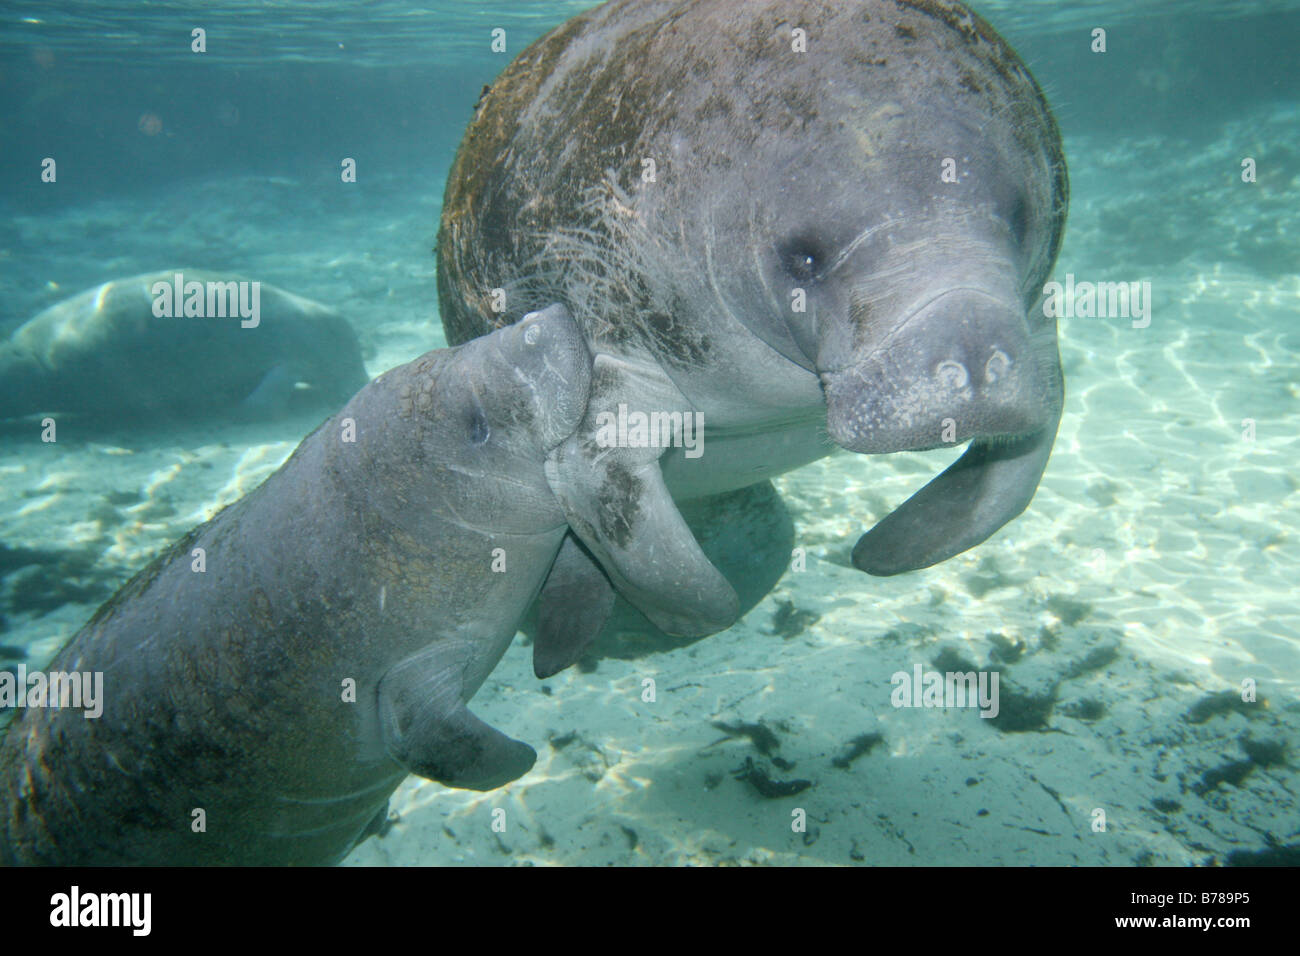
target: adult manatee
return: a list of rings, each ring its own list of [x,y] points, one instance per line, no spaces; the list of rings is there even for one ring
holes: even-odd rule
[[[667,632],[702,633],[725,626],[736,616],[735,594],[702,554],[672,501],[742,487],[821,457],[833,446],[873,455],[970,441],[962,457],[861,538],[852,554],[855,566],[877,575],[928,567],[980,542],[1027,507],[1050,453],[1064,397],[1054,324],[1036,304],[1062,240],[1069,187],[1059,134],[1040,89],[1011,48],[974,12],[946,0],[747,0],[614,0],[567,22],[522,52],[482,97],[449,176],[438,240],[439,301],[449,341],[461,342],[550,302],[564,302],[579,321],[596,361],[588,418],[557,455],[550,476],[574,531],[617,588]],[[601,441],[601,421],[624,410],[704,415],[704,455]],[[588,567],[586,586],[603,586]]]

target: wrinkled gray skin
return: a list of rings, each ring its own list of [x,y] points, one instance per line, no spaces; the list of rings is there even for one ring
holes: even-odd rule
[[[453,350],[435,351],[379,377],[301,444],[290,460],[259,488],[183,539],[125,586],[68,644],[48,670],[103,671],[105,705],[99,720],[71,709],[21,710],[0,748],[0,862],[52,864],[322,864],[337,861],[384,811],[388,797],[408,771],[453,786],[486,791],[529,771],[535,751],[478,720],[465,706],[506,650],[561,547],[567,525],[543,475],[543,460],[578,426],[588,397],[591,358],[572,319],[558,306],[543,315]],[[192,809],[205,809],[207,833],[191,833]],[[206,551],[206,572],[191,570],[196,547]],[[346,680],[355,680],[355,703],[342,700]],[[342,440],[347,419],[355,421],[355,443]],[[504,552],[505,572],[491,570],[497,548]]]
[[[878,575],[926,567],[979,543],[1026,508],[1047,461],[1061,412],[1063,389],[1054,325],[1036,305],[1063,236],[1068,183],[1058,131],[1040,91],[1014,53],[984,22],[958,4],[936,0],[830,0],[792,5],[784,0],[615,0],[568,22],[521,53],[482,98],[449,177],[438,244],[440,303],[449,341],[462,341],[550,301],[568,304],[597,360],[587,420],[559,452],[550,477],[576,535],[620,592],[669,633],[705,633],[729,625],[738,610],[733,590],[701,553],[672,501],[743,487],[842,448],[871,455],[971,442],[961,458],[863,537],[853,552],[855,566]],[[633,410],[702,411],[707,428],[704,457],[690,461],[678,450],[598,448],[595,417],[621,403]],[[507,312],[491,312],[491,289],[507,292]],[[807,53],[791,50],[794,27],[807,31]],[[956,162],[957,182],[941,181],[947,157]],[[798,289],[806,296],[806,311],[794,309]]]
[[[219,416],[249,421],[312,408],[336,409],[368,381],[356,336],[347,321],[332,309],[262,282],[260,286],[260,323],[245,329],[237,317],[155,317],[153,283],[170,283],[178,271],[189,281],[240,282],[242,277],[188,269],[174,269],[107,282],[48,308],[16,330],[7,342],[0,343],[0,419],[39,413],[73,413],[94,421],[141,423]]]

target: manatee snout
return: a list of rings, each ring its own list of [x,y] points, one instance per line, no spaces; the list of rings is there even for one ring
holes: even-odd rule
[[[1031,329],[1032,320],[1013,296],[962,286],[940,292],[891,326],[865,324],[866,316],[852,316],[855,325],[868,333],[850,364],[820,373],[827,403],[828,434],[843,449],[870,454],[929,449],[970,441],[963,456],[864,535],[853,550],[853,565],[874,575],[890,575],[928,567],[977,545],[1026,509],[1049,458],[1063,404],[1063,386],[1054,325]]]
[[[847,367],[821,375],[827,399],[829,436],[840,446],[851,451],[869,454],[928,449],[979,438],[1015,436],[1037,431],[1049,424],[1050,410],[1043,398],[1051,393],[1050,382],[1034,350],[1022,309],[978,289],[955,289],[940,294],[906,318],[864,358]]]
[[[528,314],[515,324],[502,330],[490,343],[497,351],[493,358],[503,380],[515,382],[519,387],[519,394],[527,403],[530,416],[536,424],[535,433],[546,452],[552,450],[577,430],[585,413],[589,394],[593,359],[577,323],[563,305],[554,304],[538,312]]]

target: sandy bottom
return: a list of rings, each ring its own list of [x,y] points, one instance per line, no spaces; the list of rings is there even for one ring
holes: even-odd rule
[[[692,646],[631,660],[607,659],[539,683],[531,674],[530,648],[518,641],[473,703],[478,715],[539,750],[536,770],[504,790],[473,795],[409,777],[392,800],[394,826],[350,855],[349,864],[1202,864],[1300,841],[1294,753],[1300,725],[1300,519],[1295,472],[1299,439],[1300,182],[1270,173],[1252,187],[1233,181],[1240,129],[1223,129],[1214,143],[1067,141],[1075,200],[1057,278],[1151,282],[1153,306],[1149,328],[1121,319],[1071,318],[1060,325],[1068,403],[1051,464],[1030,510],[983,546],[926,572],[876,580],[850,568],[847,557],[858,535],[955,457],[951,452],[869,459],[840,454],[779,479],[808,560],[733,629]],[[340,307],[358,326],[372,375],[440,344],[430,247],[438,200],[392,183],[345,207],[307,201],[294,183],[236,180],[190,189],[178,217],[176,196],[97,205],[65,216],[18,219],[16,245],[0,251],[0,273],[24,316],[102,280],[177,264],[241,272]],[[170,541],[262,481],[317,421],[80,436],[66,428],[51,446],[14,427],[0,433],[0,663],[42,665],[110,592]],[[985,720],[972,708],[893,708],[890,675],[917,665],[940,670],[995,667],[1001,671],[1001,716]],[[1251,142],[1290,142],[1296,116],[1282,110],[1249,118]],[[767,797],[735,773],[748,764],[780,782],[810,781],[799,794]],[[87,247],[112,232],[115,259],[87,257]],[[1168,155],[1191,157],[1184,181],[1167,179]],[[1254,681],[1259,700],[1241,703],[1242,681]]]

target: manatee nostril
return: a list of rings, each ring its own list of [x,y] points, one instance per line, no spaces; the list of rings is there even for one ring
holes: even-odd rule
[[[486,443],[490,437],[491,433],[490,427],[485,417],[481,414],[476,412],[471,417],[469,431],[469,436],[472,443],[476,445],[481,445]]]
[[[965,365],[950,359],[940,362],[935,371],[936,376],[941,384],[951,389],[960,389],[965,387],[969,380],[969,375]]]
[[[995,383],[1002,377],[1009,373],[1013,364],[1011,359],[1006,353],[999,349],[995,349],[985,366],[985,381],[990,384]]]
[[[524,336],[525,343],[530,346],[537,344],[541,331],[540,326],[536,324],[532,324],[526,328]]]
[[[488,441],[491,435],[491,430],[487,414],[476,392],[471,390],[469,395],[470,403],[468,422],[468,433],[471,442],[476,445],[483,445]]]

